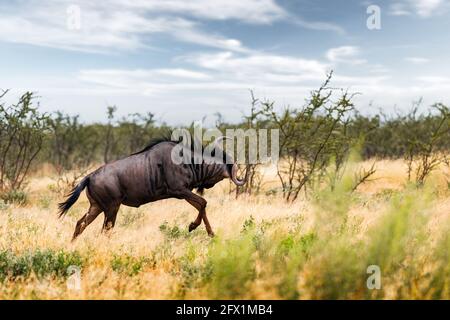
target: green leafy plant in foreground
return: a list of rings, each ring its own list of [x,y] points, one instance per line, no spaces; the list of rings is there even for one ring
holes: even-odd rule
[[[64,277],[68,276],[67,271],[70,266],[76,266],[80,267],[84,265],[84,260],[78,252],[74,251],[75,252],[56,251],[48,249],[46,250],[28,251],[20,254],[16,254],[10,250],[4,250],[0,251],[0,280],[3,281],[6,279],[15,279],[19,277],[25,278],[30,276],[32,273],[39,277],[51,276]]]
[[[212,298],[234,299],[240,297],[244,297],[248,292],[249,285],[256,275],[255,264],[255,245],[252,233],[245,233],[240,235],[236,239],[224,240],[218,238],[214,240],[209,249],[206,265],[205,280]]]
[[[116,272],[130,276],[134,276],[138,274],[147,266],[153,264],[152,259],[144,257],[134,257],[130,255],[114,255],[111,261],[111,268]]]

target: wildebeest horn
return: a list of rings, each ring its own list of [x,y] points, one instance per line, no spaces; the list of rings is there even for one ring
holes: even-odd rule
[[[237,172],[238,168],[237,164],[233,164],[232,169],[231,176],[231,180],[238,186],[242,186],[246,183],[247,173],[246,174],[245,178],[242,180],[241,181],[238,177],[237,179]]]
[[[213,144],[215,145],[219,144],[222,140],[228,139],[232,140],[230,139],[233,139],[227,136],[219,136],[221,137],[217,137],[214,141]]]

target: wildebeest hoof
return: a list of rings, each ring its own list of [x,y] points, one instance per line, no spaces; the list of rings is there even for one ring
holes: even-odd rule
[[[212,231],[208,233],[208,236],[212,238],[216,237],[215,236],[214,231],[213,233]]]
[[[193,231],[194,230],[199,226],[193,222],[191,223],[190,223],[188,228],[189,232]]]

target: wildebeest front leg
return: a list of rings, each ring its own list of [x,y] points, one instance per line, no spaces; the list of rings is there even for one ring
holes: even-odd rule
[[[204,210],[200,210],[197,217],[194,221],[189,224],[189,229],[188,227],[189,232],[190,232],[196,229],[201,223],[204,212]]]
[[[189,226],[189,231],[193,231],[194,230],[200,225],[202,220],[205,224],[206,229],[209,236],[214,236],[214,232],[213,232],[208,220],[206,216],[206,209],[207,201],[203,198],[196,194],[192,192],[188,191],[189,192],[183,193],[182,197],[198,210],[198,215],[195,221],[192,222]]]

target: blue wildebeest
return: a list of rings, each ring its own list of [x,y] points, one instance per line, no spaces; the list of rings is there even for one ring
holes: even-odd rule
[[[196,188],[202,195],[204,188],[210,188],[225,178],[229,178],[238,186],[244,185],[246,179],[241,180],[237,178],[237,165],[227,153],[222,152],[222,161],[201,161],[198,165],[193,162],[177,164],[172,159],[172,151],[179,143],[168,139],[160,139],[154,141],[141,151],[119,160],[104,165],[82,179],[80,183],[72,189],[66,201],[59,204],[61,218],[78,199],[82,191],[86,188],[86,194],[90,204],[88,212],[77,222],[73,236],[73,240],[82,233],[87,226],[103,211],[105,216],[102,230],[107,231],[113,228],[120,205],[135,207],[158,200],[171,198],[184,199],[198,210],[198,216],[189,226],[189,231],[196,229],[203,221],[210,237],[214,235],[206,215],[207,200],[192,191]]]

